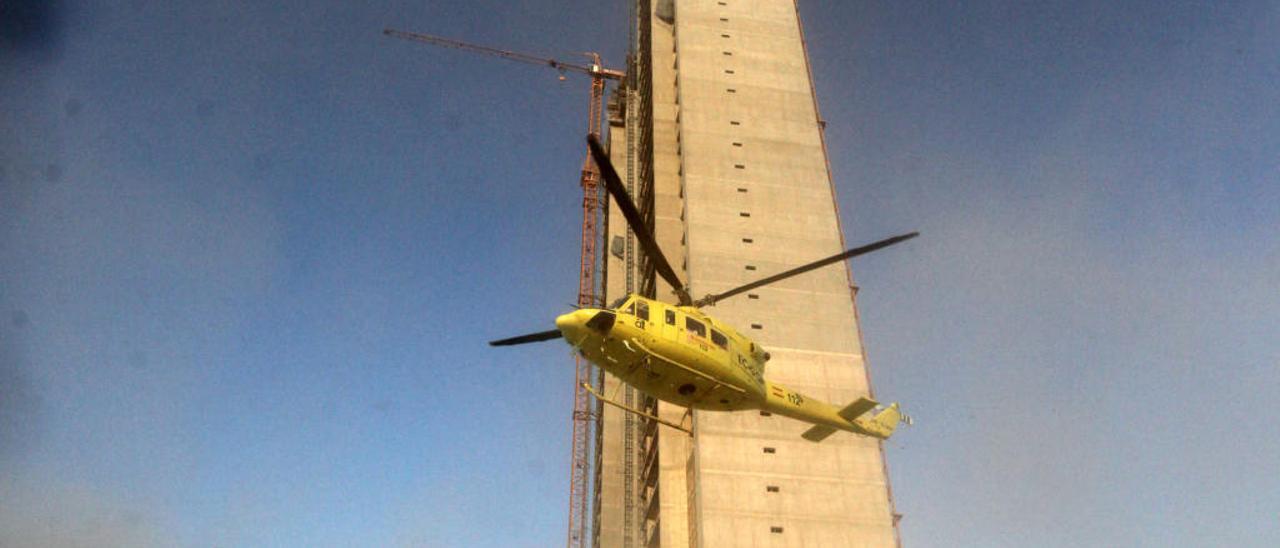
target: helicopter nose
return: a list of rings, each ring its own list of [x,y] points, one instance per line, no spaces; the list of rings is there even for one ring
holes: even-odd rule
[[[586,331],[585,325],[592,315],[586,310],[577,310],[572,312],[558,316],[555,321],[556,326],[564,336],[567,341],[578,341]]]
[[[608,333],[613,326],[615,316],[613,312],[605,310],[581,309],[556,317],[556,326],[568,341],[578,341],[588,334],[604,335]]]

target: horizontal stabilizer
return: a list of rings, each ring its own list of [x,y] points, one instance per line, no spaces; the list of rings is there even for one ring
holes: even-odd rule
[[[838,416],[848,421],[853,422],[859,417],[878,406],[878,402],[868,398],[863,397],[858,399],[836,412]],[[836,432],[837,428],[825,425],[815,425],[803,433],[802,437],[807,440],[815,442],[820,442]]]
[[[874,408],[880,404],[874,400],[868,398],[862,397],[851,403],[839,411],[838,415],[847,420],[853,420]]]
[[[823,425],[816,425],[805,431],[801,436],[805,439],[814,442],[818,442],[822,441],[837,431],[835,428]]]

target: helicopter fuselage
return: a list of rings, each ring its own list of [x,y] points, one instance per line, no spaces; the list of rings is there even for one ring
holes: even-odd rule
[[[733,410],[757,408],[765,393],[763,375],[763,352],[753,353],[754,343],[691,307],[684,307],[633,296],[616,309],[581,309],[557,318],[557,324],[568,342],[586,358],[625,382],[661,400],[696,409]],[[601,322],[608,316],[613,316],[612,322]],[[595,325],[588,325],[597,317]]]
[[[725,411],[761,409],[818,425],[885,438],[892,430],[885,417],[880,424],[858,418],[869,406],[854,414],[764,379],[763,372],[770,355],[753,341],[694,307],[679,306],[633,295],[612,309],[580,309],[557,318],[556,323],[565,340],[584,357],[625,382],[658,399],[694,409]],[[891,423],[897,424],[896,409]],[[874,404],[873,400],[863,399],[864,403]]]

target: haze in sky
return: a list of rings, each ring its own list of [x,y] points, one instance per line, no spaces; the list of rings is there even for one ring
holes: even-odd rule
[[[484,345],[490,338],[545,329],[575,298],[587,81],[548,70],[383,37],[388,25],[567,59],[594,49],[614,68],[625,65],[628,8],[625,2],[168,2],[12,2],[0,9],[0,546],[548,546],[564,541],[573,365],[566,345],[546,344],[499,352]],[[1028,3],[802,2],[801,7],[847,240],[853,244],[920,229],[918,240],[854,261],[863,333],[877,395],[901,402],[918,422],[885,445],[906,546],[1275,546],[1280,539],[1280,109],[1280,8],[1273,2],[1073,2]]]

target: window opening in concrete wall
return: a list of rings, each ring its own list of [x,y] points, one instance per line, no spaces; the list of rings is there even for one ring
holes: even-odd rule
[[[732,142],[732,146],[737,147],[742,147],[743,145],[743,143],[739,142]]]
[[[736,164],[733,166],[737,169],[745,169],[745,165],[743,164]]]
[[[745,268],[746,270],[751,271],[755,271],[756,269],[757,268],[753,265],[746,265]]]
[[[736,93],[736,89],[732,88],[726,88],[726,91],[729,93]]]
[[[766,488],[767,492],[778,493],[780,490],[779,486],[769,485]]]
[[[776,453],[776,449],[773,447],[763,447],[763,452],[767,454],[772,454]]]
[[[750,238],[742,238],[742,242],[744,243],[748,243],[749,244],[754,242],[754,240]]]
[[[732,52],[728,51],[722,51],[722,55],[727,56],[732,56],[733,54]]]
[[[757,294],[748,294],[748,299],[757,300],[759,299],[759,295]]]
[[[755,323],[751,324],[751,326],[752,329],[760,330],[763,328],[762,324],[756,324]]]
[[[725,69],[725,71],[723,71],[727,74],[735,74],[735,71],[732,69]]]
[[[729,20],[728,18],[722,17],[718,19],[722,22],[728,22]]]
[[[783,527],[775,526],[770,527],[771,533],[779,534],[783,533]]]
[[[747,193],[748,191],[748,189],[746,188],[740,187],[736,190],[740,193]]]
[[[624,245],[624,237],[620,235],[615,235],[611,241],[610,246],[610,254],[619,259],[623,259],[625,250]]]
[[[759,414],[766,417],[772,416],[772,413],[767,411],[760,411]]]
[[[740,126],[742,122],[738,121],[730,121],[730,125],[736,126]]]
[[[740,217],[750,217],[750,213],[746,212],[740,212]]]

